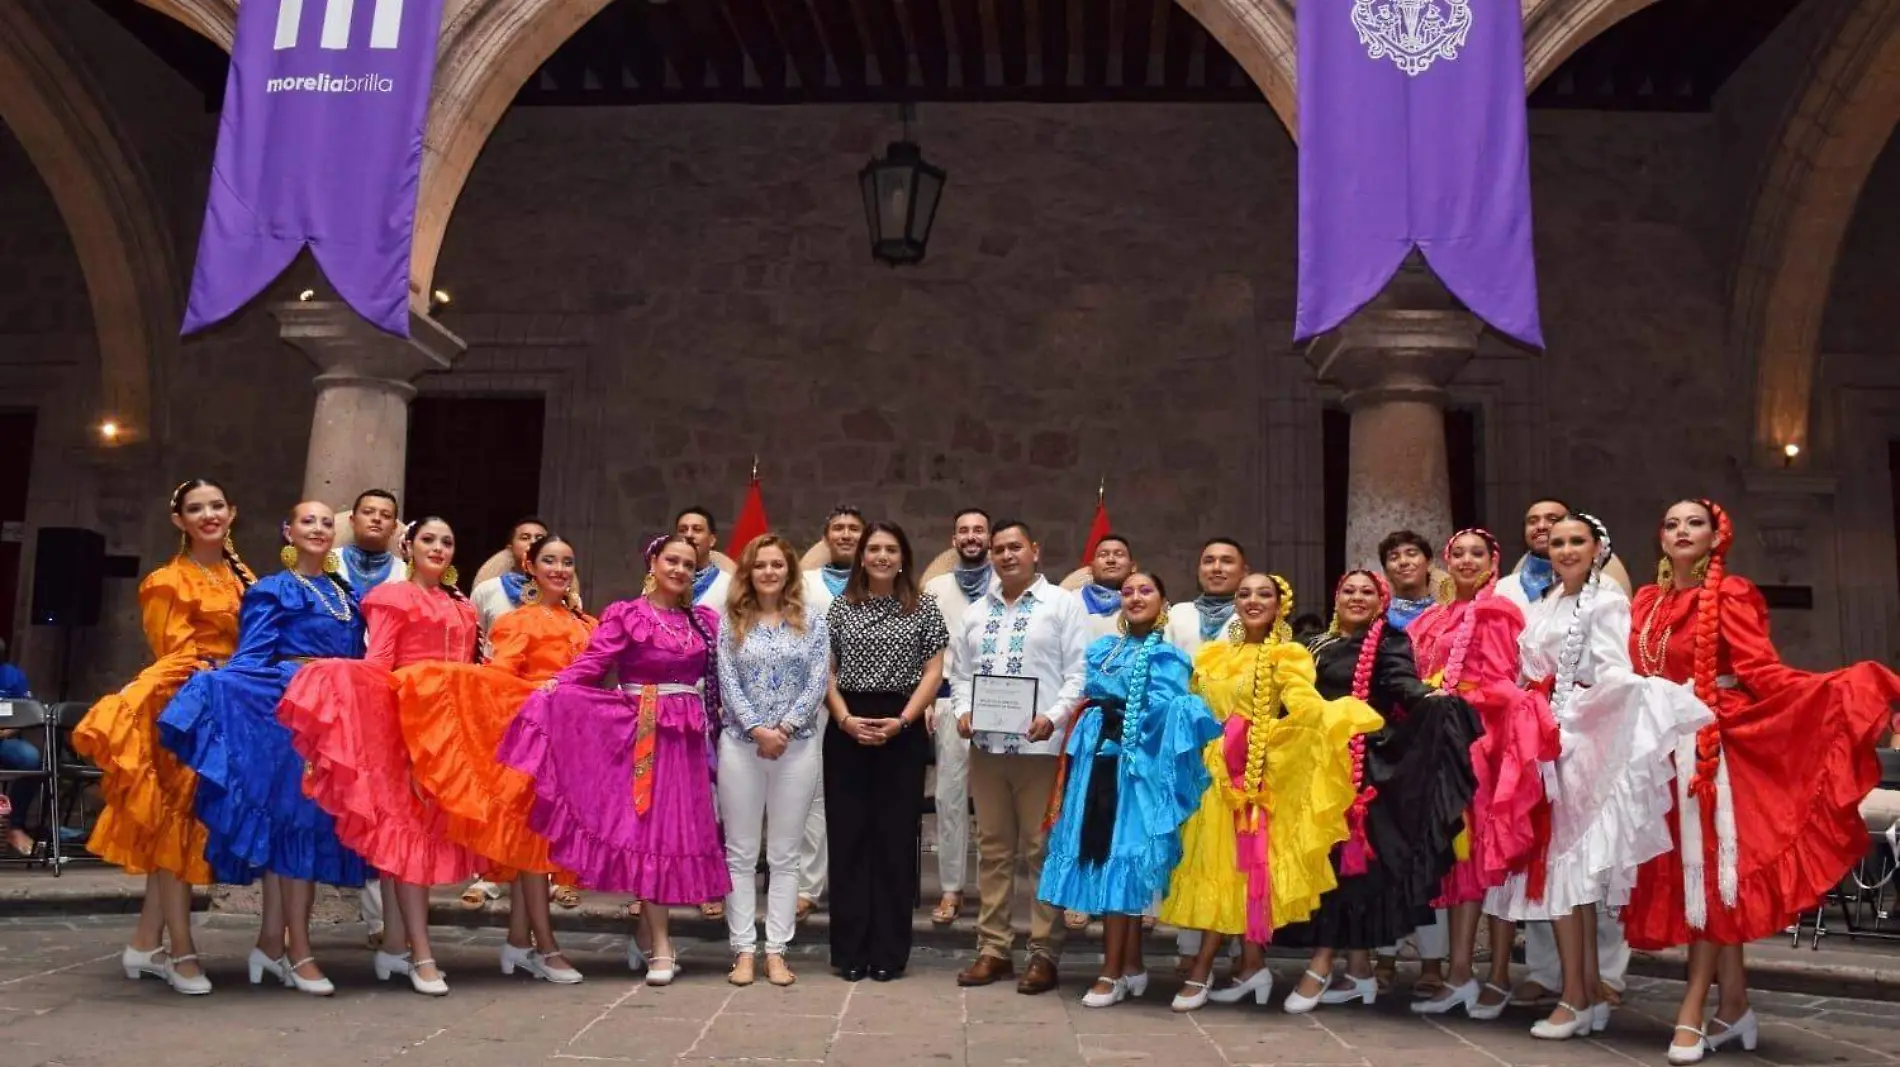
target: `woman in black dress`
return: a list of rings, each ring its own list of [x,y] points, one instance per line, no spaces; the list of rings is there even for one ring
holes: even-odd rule
[[[1355,776],[1360,792],[1348,817],[1354,836],[1333,854],[1340,881],[1308,921],[1276,930],[1274,944],[1314,949],[1308,970],[1284,1001],[1285,1011],[1300,1015],[1324,1003],[1374,1002],[1376,991],[1371,951],[1392,944],[1433,919],[1431,904],[1454,861],[1454,841],[1477,783],[1467,753],[1483,730],[1477,715],[1461,697],[1432,688],[1418,677],[1410,643],[1403,631],[1385,625],[1390,592],[1382,576],[1361,569],[1346,574],[1338,584],[1332,625],[1312,642],[1320,694],[1330,700],[1350,694],[1369,702],[1387,723],[1355,752]],[[1348,954],[1347,974],[1333,979],[1333,961],[1339,950]]]

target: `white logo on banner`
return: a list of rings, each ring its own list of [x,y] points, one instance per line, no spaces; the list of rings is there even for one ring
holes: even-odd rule
[[[351,26],[357,0],[317,0],[325,5],[319,43],[321,49],[339,51],[348,49]],[[393,50],[399,47],[401,21],[405,0],[374,0],[369,47],[378,50]],[[274,42],[275,50],[295,49],[298,45],[304,0],[279,0]]]
[[[1455,61],[1467,38],[1472,19],[1469,0],[1354,0],[1350,17],[1370,58],[1377,60],[1389,57],[1398,68],[1407,75],[1416,76],[1429,69],[1435,60]]]

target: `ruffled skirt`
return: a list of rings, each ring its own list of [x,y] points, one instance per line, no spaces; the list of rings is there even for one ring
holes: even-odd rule
[[[87,843],[88,851],[134,875],[167,870],[189,885],[211,884],[214,875],[206,857],[206,831],[193,809],[198,776],[157,741],[157,721],[166,704],[195,670],[163,659],[147,669],[117,693],[103,698],[90,709],[72,736],[74,749],[103,772],[100,786],[104,805]]]
[[[1515,921],[1542,921],[1566,915],[1580,905],[1597,904],[1621,908],[1630,897],[1640,865],[1672,848],[1667,819],[1673,803],[1673,755],[1680,741],[1714,718],[1688,688],[1655,677],[1578,689],[1563,713],[1561,757],[1542,771],[1551,806],[1548,854],[1528,861],[1545,865],[1541,895],[1534,901],[1531,873],[1519,870],[1486,894],[1485,912]]]
[[[449,813],[420,788],[402,731],[397,692],[411,674],[437,670],[446,664],[420,663],[391,672],[361,660],[319,660],[300,668],[279,705],[278,717],[292,732],[296,749],[306,762],[303,791],[335,819],[338,838],[380,872],[406,883],[430,885],[462,881],[481,868],[481,860],[448,837]]]
[[[1461,688],[1458,692],[1478,711],[1485,733],[1471,746],[1471,764],[1479,784],[1466,818],[1467,852],[1444,879],[1435,908],[1482,902],[1489,890],[1502,884],[1513,870],[1521,868],[1536,844],[1532,814],[1546,799],[1539,763],[1554,760],[1560,751],[1559,733],[1543,695],[1498,682]]]
[[[651,805],[645,814],[636,813],[633,800],[633,753],[639,695],[566,684],[555,690],[535,692],[509,726],[499,751],[500,761],[532,779],[535,797],[530,816],[531,828],[549,841],[551,862],[575,874],[581,887],[631,894],[659,905],[692,904],[724,898],[731,884],[715,813],[709,761],[709,739],[703,703],[695,693],[659,696]]]
[[[348,887],[360,886],[366,877],[363,860],[340,843],[333,818],[305,795],[301,787],[303,762],[294,749],[291,732],[276,719],[276,708],[298,667],[295,662],[249,668],[228,667],[198,673],[184,685],[157,722],[161,741],[197,774],[196,811],[207,832],[206,854],[217,882],[246,885],[263,873]]]

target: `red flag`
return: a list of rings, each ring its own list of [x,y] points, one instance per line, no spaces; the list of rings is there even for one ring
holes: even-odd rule
[[[1083,554],[1081,565],[1086,567],[1091,565],[1094,553],[1102,540],[1113,531],[1105,505],[1105,492],[1098,492],[1098,500]]]
[[[746,496],[737,519],[731,529],[727,544],[729,553],[735,560],[751,541],[768,532],[769,528],[761,494],[761,484],[756,472],[750,482]]]

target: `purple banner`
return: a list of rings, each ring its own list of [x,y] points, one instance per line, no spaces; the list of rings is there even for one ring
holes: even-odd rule
[[[1542,348],[1534,269],[1520,0],[1303,0],[1297,10],[1300,248],[1296,341],[1333,329],[1379,293],[1415,246],[1455,296],[1492,327],[1524,343]]]
[[[443,0],[244,0],[239,11],[205,219],[183,329],[188,334],[229,317],[258,295],[307,245],[337,293],[365,319],[393,334],[408,336],[409,273],[422,148]]]

